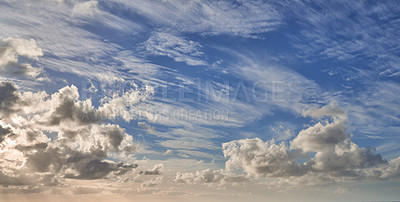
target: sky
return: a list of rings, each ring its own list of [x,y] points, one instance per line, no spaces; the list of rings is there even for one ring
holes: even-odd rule
[[[88,0],[38,0],[34,1],[0,0],[0,201],[120,201],[270,201],[392,201],[400,198],[400,29],[400,1],[394,1],[250,0]]]

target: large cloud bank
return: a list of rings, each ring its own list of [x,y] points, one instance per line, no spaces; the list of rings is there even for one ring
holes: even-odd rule
[[[346,133],[345,124],[347,117],[346,113],[335,104],[333,103],[321,108],[313,108],[302,112],[304,116],[308,116],[321,120],[309,127],[300,131],[296,137],[288,143],[282,142],[277,144],[274,140],[264,141],[258,138],[236,140],[222,144],[224,155],[227,159],[224,170],[211,171],[213,170],[198,171],[197,173],[178,173],[176,177],[176,181],[189,183],[200,182],[219,182],[228,177],[230,178],[238,172],[243,172],[248,178],[252,177],[268,179],[275,179],[281,183],[284,182],[298,184],[329,184],[343,182],[374,180],[384,180],[400,176],[400,157],[389,161],[383,159],[379,154],[375,154],[370,148],[364,148],[359,146],[351,140],[351,135]]]
[[[97,108],[93,106],[90,99],[80,101],[78,89],[74,86],[67,86],[49,96],[46,92],[30,92],[20,93],[12,82],[0,82],[0,185],[7,187],[14,186],[21,188],[61,185],[67,178],[89,180],[120,176],[139,166],[133,163],[115,162],[120,159],[132,156],[136,149],[132,136],[127,134],[125,130],[118,125],[106,123],[106,121],[118,118],[129,119],[120,113],[150,95],[146,92],[138,89],[125,92],[122,96],[114,96],[106,100]],[[130,99],[129,104],[120,100]]]

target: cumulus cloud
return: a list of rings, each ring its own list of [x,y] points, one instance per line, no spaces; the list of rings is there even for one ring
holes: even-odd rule
[[[101,117],[92,105],[91,100],[79,101],[79,95],[78,88],[74,86],[68,86],[59,90],[57,93],[53,94],[51,100],[47,100],[51,107],[46,116],[42,118],[39,122],[49,126],[55,126],[63,125],[69,123],[73,123],[79,125],[86,125],[92,123],[98,122]]]
[[[244,176],[240,175],[236,175],[225,171],[224,169],[217,170],[205,169],[207,170],[198,171],[195,173],[182,173],[178,172],[175,178],[175,182],[180,183],[187,183],[191,184],[196,183],[214,183],[222,185],[225,184],[230,184],[243,182],[249,180]]]
[[[20,57],[33,60],[38,60],[38,57],[43,55],[42,49],[38,47],[34,39],[30,39],[14,38],[9,37],[3,39],[0,45],[0,70],[5,73],[12,74],[21,74],[33,78],[35,78],[39,76],[41,72],[41,69],[37,68],[31,66],[31,64],[25,63],[20,63]]]
[[[126,91],[121,95],[115,93],[108,97],[101,98],[102,106],[99,107],[98,112],[107,116],[108,119],[114,119],[119,117],[126,121],[129,121],[135,118],[138,113],[138,109],[133,106],[138,103],[145,100],[150,98],[154,93],[154,88],[146,84],[145,89],[141,90],[135,89],[130,89]]]
[[[95,108],[92,104],[90,99],[80,100],[78,89],[74,86],[67,86],[49,96],[44,92],[29,92],[19,93],[14,84],[9,82],[0,82],[0,91],[2,95],[0,99],[0,174],[1,178],[0,185],[5,186],[13,185],[18,186],[36,184],[50,186],[64,183],[65,179],[78,179],[85,180],[102,179],[110,177],[120,177],[138,166],[137,164],[118,162],[118,159],[132,159],[132,154],[137,150],[132,138],[120,125],[104,123],[109,119],[117,118],[120,114],[101,114],[108,104],[116,103],[114,99],[120,100],[116,95],[104,102],[102,106]],[[140,98],[133,97],[142,95],[130,91],[123,95],[132,100]],[[162,164],[155,167],[150,174],[161,174]],[[127,107],[121,101],[122,107]],[[55,134],[51,139],[49,134]]]
[[[315,118],[330,117],[334,118],[332,122],[325,120],[300,131],[298,135],[291,141],[289,147],[284,143],[276,144],[272,141],[263,141],[257,138],[229,142],[223,145],[225,156],[230,158],[227,162],[227,169],[234,167],[240,167],[247,173],[253,175],[261,175],[269,177],[310,175],[320,172],[326,173],[326,176],[330,176],[364,175],[356,171],[360,169],[387,164],[386,161],[382,159],[380,155],[375,154],[368,148],[362,148],[351,141],[349,134],[346,134],[344,122],[346,121],[347,117],[346,113],[335,104],[330,104],[324,107],[310,109],[302,113]],[[307,157],[304,163],[300,164],[298,160]],[[313,153],[315,157],[310,157]]]
[[[345,133],[345,127],[344,123],[347,119],[347,114],[335,104],[330,104],[321,108],[307,110],[302,114],[317,118],[321,118],[327,116],[334,117],[333,122],[329,122],[323,123],[319,122],[313,126],[300,131],[296,138],[291,143],[291,149],[299,149],[303,152],[316,152],[315,157],[306,163],[311,166],[314,170],[323,171],[333,171],[337,172],[346,171],[350,171],[347,169],[354,169],[375,166],[387,163],[380,157],[382,156],[373,154],[370,148],[361,148],[350,139],[350,135]]]
[[[239,175],[231,173],[243,172],[248,175],[243,178],[246,179],[253,176],[259,179],[279,179],[287,183],[317,184],[334,183],[338,180],[342,181],[378,179],[382,180],[400,176],[400,158],[389,161],[384,160],[379,154],[374,154],[370,147],[364,148],[359,146],[351,140],[351,135],[346,133],[344,124],[347,119],[346,113],[335,104],[330,104],[321,108],[312,108],[303,112],[303,115],[319,118],[325,117],[329,120],[324,119],[309,127],[300,131],[296,137],[288,143],[283,142],[277,143],[273,140],[264,141],[258,138],[236,140],[222,144],[224,155],[227,159],[224,170],[209,170],[199,171],[195,173],[177,173],[175,181],[183,183],[219,183],[227,179],[227,174],[237,177]]]
[[[296,154],[291,152],[288,146],[284,143],[277,144],[273,141],[267,141],[265,142],[258,138],[246,139],[233,141],[223,144],[223,151],[225,157],[229,158],[226,163],[226,169],[230,171],[240,168],[250,175],[271,177],[294,176],[303,175],[306,171],[305,166],[296,162]]]

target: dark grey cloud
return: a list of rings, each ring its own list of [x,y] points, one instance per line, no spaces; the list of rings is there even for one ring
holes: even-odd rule
[[[20,97],[14,84],[10,82],[0,82],[0,116],[6,117],[12,113],[18,111],[17,105],[21,102]]]
[[[54,94],[51,100],[53,105],[50,111],[50,115],[40,121],[43,124],[50,126],[57,126],[63,124],[73,123],[77,125],[86,125],[98,122],[103,118],[107,117],[101,117],[93,106],[90,100],[84,101],[79,101],[79,95],[78,90],[75,86],[60,88],[59,92]]]
[[[65,175],[66,178],[83,179],[100,179],[104,178],[113,171],[118,174],[123,174],[132,169],[136,167],[134,164],[130,164],[116,163],[113,162],[96,159],[85,162],[76,162],[71,166],[76,169],[79,174],[77,175],[69,174]]]
[[[9,128],[3,128],[0,124],[0,143],[3,142],[3,141],[6,137],[12,133],[11,129]]]
[[[117,163],[109,160],[107,160],[109,151],[119,151],[112,147],[108,149],[107,142],[103,147],[99,141],[97,146],[87,142],[89,150],[85,151],[77,150],[64,143],[66,142],[54,143],[53,142],[48,144],[42,143],[31,146],[20,146],[15,148],[23,152],[26,159],[26,168],[34,172],[44,173],[46,172],[59,174],[66,178],[83,179],[91,180],[92,179],[99,179],[107,177],[112,172],[116,175],[122,175],[136,167],[136,164],[126,164],[122,162]],[[117,148],[120,146],[121,140],[118,145],[111,141],[111,144]],[[106,142],[108,139],[101,139]]]

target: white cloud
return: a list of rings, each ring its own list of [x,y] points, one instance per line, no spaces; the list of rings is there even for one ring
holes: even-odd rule
[[[340,143],[344,142],[347,138],[348,135],[345,132],[344,123],[340,121],[341,122],[325,123],[325,124],[320,122],[306,129],[300,131],[298,135],[294,139],[291,143],[291,149],[301,149],[305,152],[317,152],[321,151],[330,150],[336,147]]]
[[[347,118],[346,113],[335,104],[330,104],[321,108],[313,108],[306,111],[305,114],[317,117],[335,117],[331,123],[327,120],[323,123],[319,122],[312,126],[299,132],[299,133],[288,145],[283,142],[277,144],[273,141],[264,141],[258,138],[236,140],[229,142],[223,144],[223,151],[224,155],[227,159],[224,170],[212,170],[198,171],[195,173],[177,173],[175,182],[198,183],[220,183],[229,174],[236,177],[241,177],[236,174],[231,174],[241,172],[247,174],[247,178],[253,176],[260,180],[265,179],[269,182],[278,186],[284,184],[290,184],[294,185],[303,184],[314,185],[329,184],[341,182],[362,181],[373,179],[378,179],[382,180],[400,176],[399,158],[392,160],[388,162],[382,159],[381,156],[373,153],[370,148],[363,148],[352,142],[344,127],[344,122]]]
[[[393,5],[389,2],[378,4],[359,2],[335,2],[315,1],[314,4],[318,5],[318,9],[312,6],[307,2],[297,2],[290,7],[291,11],[297,18],[301,29],[296,36],[291,35],[293,45],[298,49],[299,57],[313,60],[319,56],[343,62],[345,67],[339,69],[335,67],[334,71],[340,75],[345,80],[352,80],[379,75],[383,77],[390,77],[398,75],[399,66],[395,65],[400,61],[395,47],[399,45],[397,33],[397,29],[399,22],[396,18],[399,8]]]
[[[151,54],[156,55],[167,56],[173,59],[178,62],[184,62],[189,65],[195,66],[200,65],[206,65],[208,64],[199,58],[199,57],[203,55],[204,53],[200,51],[201,46],[200,43],[185,39],[168,33],[160,32],[156,32],[151,35],[147,41],[142,44],[144,50]]]
[[[224,156],[228,159],[226,163],[226,169],[229,171],[233,171],[237,169],[243,169],[243,171],[250,175],[271,177],[294,176],[303,175],[306,171],[306,167],[300,164],[295,161],[296,157],[295,153],[291,153],[289,147],[284,143],[277,144],[273,141],[269,141],[265,142],[258,138],[250,139],[237,140],[226,143],[223,144],[223,148]]]
[[[98,6],[98,1],[94,0],[84,2],[75,4],[72,10],[73,14],[80,15],[87,15],[93,17],[98,11],[97,4]]]
[[[208,169],[200,171],[196,171],[196,173],[177,173],[175,178],[175,182],[180,183],[187,183],[191,184],[196,183],[214,183],[222,185],[227,184],[231,184],[244,182],[248,180],[247,178],[243,176],[239,176],[226,172],[223,170],[215,170]]]
[[[163,156],[168,156],[173,154],[174,153],[173,150],[166,150],[163,154]]]
[[[223,1],[182,1],[178,0],[168,1],[157,0],[147,1],[132,1],[118,0],[128,8],[132,9],[142,16],[148,19],[158,27],[169,31],[192,32],[213,35],[217,35],[222,34],[247,37],[255,36],[258,34],[267,32],[275,29],[282,24],[281,17],[275,9],[270,5],[261,1],[240,1],[236,3]]]
[[[34,60],[38,60],[38,56],[43,56],[43,51],[37,45],[34,39],[29,40],[20,38],[12,38],[8,37],[3,39],[2,42],[3,42],[0,46],[0,68],[4,74],[21,74],[31,78],[37,78],[41,72],[41,69],[32,67],[31,64],[25,63],[19,63],[20,57],[28,58]]]
[[[0,8],[1,30],[0,38],[6,38],[10,36],[17,38],[25,38],[29,39],[33,38],[35,43],[40,47],[40,53],[37,48],[35,53],[31,51],[29,54],[45,54],[36,63],[41,67],[59,72],[66,72],[71,73],[88,78],[109,81],[121,80],[121,74],[117,72],[114,68],[110,69],[111,65],[107,65],[112,59],[112,55],[116,55],[123,49],[121,46],[105,41],[105,38],[85,29],[82,25],[90,22],[103,24],[105,29],[116,30],[131,34],[141,30],[141,26],[134,22],[119,17],[107,12],[96,6],[96,1],[80,2],[65,2],[58,3],[43,1],[38,1],[33,4],[26,2],[11,2]],[[25,45],[24,48],[34,48],[32,40],[26,40],[26,44],[32,44],[29,46]],[[76,12],[83,12],[88,14],[83,15],[73,14],[74,7]],[[96,18],[87,19],[92,13],[95,13]],[[32,70],[29,75],[35,75]],[[7,6],[13,4],[13,8]],[[26,34],[21,36],[21,32]]]

